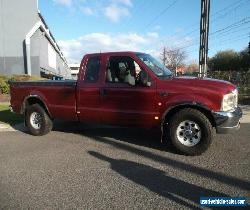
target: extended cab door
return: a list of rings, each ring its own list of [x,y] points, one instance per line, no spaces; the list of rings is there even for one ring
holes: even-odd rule
[[[113,124],[118,125],[133,125],[147,127],[151,127],[155,126],[159,124],[159,119],[155,119],[158,114],[155,108],[156,86],[155,82],[148,78],[148,85],[141,84],[138,80],[138,76],[143,75],[147,75],[147,73],[136,63],[134,59],[128,56],[111,56],[106,58],[107,63],[106,68],[104,71],[105,73],[103,84],[100,90],[101,96],[100,95],[101,107],[101,119],[103,123]]]
[[[92,55],[84,57],[83,61],[80,68],[80,73],[78,81],[77,94],[77,106],[76,110],[79,118],[81,122],[90,122],[99,123],[100,121],[100,70],[102,66],[102,62],[100,54],[95,54],[97,55]]]

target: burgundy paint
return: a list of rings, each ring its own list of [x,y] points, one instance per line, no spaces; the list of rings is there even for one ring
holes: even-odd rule
[[[87,54],[82,60],[80,67],[79,78],[75,87],[61,86],[56,84],[51,86],[36,86],[27,84],[20,86],[16,83],[11,84],[11,104],[15,112],[21,113],[25,98],[31,95],[39,97],[47,107],[49,112],[53,118],[67,120],[72,120],[76,121],[104,123],[122,125],[128,125],[146,127],[151,127],[160,126],[162,116],[166,111],[175,106],[188,103],[198,104],[212,111],[219,111],[221,106],[221,102],[223,95],[228,93],[235,89],[234,85],[228,82],[216,80],[187,77],[162,80],[158,79],[142,61],[136,57],[135,52],[116,52],[112,53]],[[153,81],[151,87],[146,87],[130,86],[126,84],[111,84],[105,82],[105,77],[107,62],[110,56],[129,56],[135,60],[141,68],[148,72]],[[87,60],[92,56],[101,56],[101,62],[99,80],[95,83],[88,83],[83,80]],[[104,88],[108,95],[104,97],[99,94]],[[154,119],[157,115],[159,119]]]

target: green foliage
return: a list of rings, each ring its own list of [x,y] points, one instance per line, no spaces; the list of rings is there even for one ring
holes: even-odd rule
[[[9,88],[8,79],[10,79],[6,76],[0,75],[0,93],[3,94],[9,94]]]
[[[13,81],[31,81],[42,80],[45,78],[35,77],[37,76],[22,75],[12,75],[10,79],[8,80]]]
[[[249,54],[247,49],[244,50],[239,53],[240,64],[241,70],[245,71],[249,71],[250,69],[250,54]]]
[[[4,75],[0,75],[0,80],[6,80],[6,81],[10,78]]]
[[[229,81],[238,86],[239,90],[239,102],[243,104],[249,104],[250,102],[250,55],[247,50],[247,49],[244,50],[238,53],[232,50],[221,51],[219,52],[213,57],[209,59],[208,64],[209,67],[208,76],[214,78],[222,80],[226,80]]]
[[[213,71],[209,71],[208,73],[208,77],[214,78],[217,79],[229,81],[238,86],[246,87],[250,87],[250,70],[248,71]]]
[[[0,80],[0,85],[1,93],[4,94],[9,94],[10,90],[9,84],[6,82],[2,80]]]
[[[221,71],[238,70],[239,68],[239,57],[238,53],[232,50],[227,50],[225,51],[219,51],[214,57],[210,58],[208,64],[210,69],[213,70]]]
[[[29,81],[44,80],[44,78],[36,77],[37,76],[21,75],[13,75],[10,77],[4,75],[0,75],[0,93],[3,94],[9,94],[10,92],[10,87],[8,81]]]
[[[248,86],[240,86],[239,89],[239,93],[242,95],[246,95],[250,96],[250,87]]]
[[[209,58],[208,62],[209,70],[212,71],[246,71],[250,70],[250,53],[249,55],[246,49],[238,53],[232,50],[219,51],[216,55],[211,58]]]
[[[45,78],[35,77],[37,76],[21,75],[13,75],[10,77],[4,75],[0,75],[0,93],[3,94],[9,94],[10,92],[10,87],[8,81],[31,81],[42,80]]]

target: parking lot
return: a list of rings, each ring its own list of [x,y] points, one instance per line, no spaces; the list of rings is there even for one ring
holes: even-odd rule
[[[83,124],[57,122],[54,131],[45,136],[39,137],[32,136],[23,131],[8,131],[0,133],[0,209],[70,209],[74,208],[85,209],[175,209],[179,208],[200,209],[199,200],[200,196],[249,196],[250,186],[250,122],[243,121],[240,131],[225,135],[217,135],[210,149],[201,156],[189,157],[181,155],[161,144],[158,132],[139,129],[135,129],[87,125]]]

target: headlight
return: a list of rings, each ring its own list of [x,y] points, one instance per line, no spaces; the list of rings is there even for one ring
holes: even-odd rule
[[[238,103],[238,92],[236,88],[235,90],[230,93],[223,96],[221,107],[221,111],[229,111],[237,107]]]

